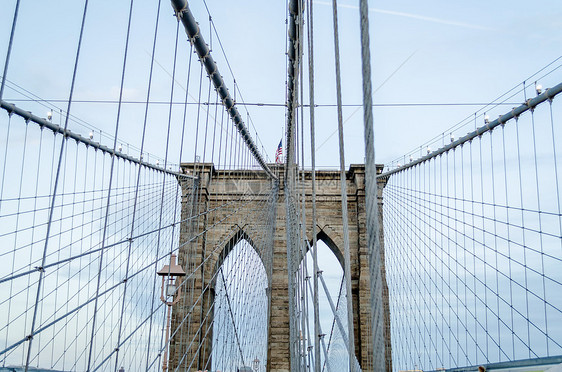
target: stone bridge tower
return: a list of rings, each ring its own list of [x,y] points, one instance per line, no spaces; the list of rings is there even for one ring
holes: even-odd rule
[[[269,179],[264,171],[248,171],[216,170],[211,163],[182,163],[183,172],[199,176],[197,180],[182,181],[182,221],[188,221],[181,225],[179,262],[188,273],[196,271],[186,284],[192,293],[190,300],[182,301],[174,307],[172,325],[173,335],[170,347],[170,368],[181,364],[180,371],[205,369],[203,361],[209,360],[212,340],[212,323],[202,319],[212,319],[214,292],[213,275],[231,249],[242,239],[250,241],[264,263],[268,278],[268,353],[266,371],[290,372],[289,341],[289,313],[286,234],[283,180],[284,166],[279,164],[271,167],[279,177],[278,183]],[[366,242],[365,170],[364,165],[351,165],[346,174],[348,198],[348,208],[354,328],[355,334],[355,353],[363,371],[372,371],[371,309],[370,305],[369,260]],[[343,236],[339,171],[316,170],[317,192],[317,238],[322,241],[331,249],[343,268]],[[385,327],[387,370],[391,371],[390,336],[390,323],[385,270],[383,265],[383,299]],[[304,171],[304,189],[306,197],[306,210],[311,212],[311,171]],[[307,213],[307,238],[312,239],[311,213]],[[379,181],[379,211],[382,211],[382,190],[387,182]],[[197,361],[190,366],[185,364],[185,359]],[[264,203],[269,203],[275,208],[263,208]],[[193,219],[189,217],[200,214],[198,218]],[[382,217],[380,228],[382,241]],[[227,208],[216,208],[224,204]],[[212,211],[202,215],[201,211]]]

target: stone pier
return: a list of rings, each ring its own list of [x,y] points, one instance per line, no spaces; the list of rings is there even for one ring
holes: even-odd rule
[[[174,308],[172,323],[174,334],[170,348],[170,367],[180,366],[181,371],[210,369],[210,351],[212,347],[212,319],[214,292],[213,276],[230,250],[242,239],[250,241],[264,264],[268,277],[269,306],[267,372],[290,372],[289,343],[289,312],[285,213],[283,179],[284,168],[280,165],[270,166],[279,176],[279,183],[269,180],[264,171],[217,171],[211,163],[198,164],[188,163],[182,165],[183,172],[198,176],[197,180],[182,181],[182,224],[181,229],[179,262],[188,273],[196,271],[184,285],[191,293]],[[346,173],[353,305],[354,311],[355,353],[363,371],[372,371],[372,346],[369,265],[369,253],[366,246],[365,177],[365,165],[351,165]],[[343,267],[343,235],[339,171],[318,170],[316,174],[317,186],[317,238],[330,248]],[[386,340],[387,370],[391,371],[388,293],[383,265],[383,302]],[[307,237],[312,240],[311,171],[304,171],[304,190],[306,202]],[[382,211],[382,191],[386,182],[380,179],[378,201]],[[380,228],[382,240],[382,213]],[[274,208],[264,208],[268,203]],[[190,366],[185,360],[194,361]],[[188,218],[198,214],[199,218]]]

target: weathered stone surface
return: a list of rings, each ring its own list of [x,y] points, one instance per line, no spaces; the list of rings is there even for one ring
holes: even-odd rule
[[[242,238],[252,241],[263,241],[266,223],[258,213],[268,201],[267,192],[272,189],[272,184],[263,171],[216,171],[211,163],[199,164],[182,164],[183,172],[199,175],[200,181],[182,182],[182,224],[180,228],[180,246],[179,262],[189,274],[197,267],[197,274],[190,277],[184,285],[189,293],[174,309],[172,323],[173,337],[170,348],[170,367],[180,366],[181,371],[209,370],[211,365],[210,354],[212,347],[212,322],[203,319],[212,319],[214,294],[214,274],[232,247]],[[366,243],[365,178],[364,165],[351,165],[346,177],[348,196],[348,214],[355,338],[355,352],[363,371],[372,371],[372,346],[369,254]],[[270,221],[275,227],[270,247],[254,247],[266,265],[269,287],[268,359],[266,366],[267,371],[284,372],[290,370],[289,345],[289,312],[285,212],[283,183],[280,179],[275,221]],[[343,268],[343,235],[339,171],[317,171],[317,217],[316,226],[317,238],[324,241],[335,255]],[[310,171],[304,171],[304,182],[299,190],[305,194],[306,224],[307,237],[312,240],[312,175]],[[392,370],[390,342],[390,326],[388,293],[384,264],[382,268],[387,370]],[[379,210],[382,210],[382,189],[385,185],[385,180],[379,180]],[[379,217],[382,243],[382,213]],[[201,215],[197,218],[189,219],[192,215]]]

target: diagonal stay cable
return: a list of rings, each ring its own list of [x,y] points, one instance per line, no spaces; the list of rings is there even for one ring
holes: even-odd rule
[[[88,0],[85,0],[83,14],[81,23],[80,34],[75,59],[73,71],[72,80],[69,96],[67,111],[63,133],[66,134],[69,120],[68,112],[70,112],[74,90],[82,41],[87,11]],[[43,283],[44,271],[40,271],[32,320],[30,332],[26,339],[29,340],[25,366],[25,372],[29,371],[28,370],[31,356],[32,344],[35,329],[35,325],[37,317],[39,300]],[[66,143],[66,139],[62,139],[55,181],[53,188],[53,196],[51,199],[51,207],[49,213],[49,221],[52,221],[55,205],[57,189],[60,176],[62,161]],[[47,226],[46,237],[43,251],[42,266],[45,264],[48,246],[48,240],[51,227],[51,222]]]

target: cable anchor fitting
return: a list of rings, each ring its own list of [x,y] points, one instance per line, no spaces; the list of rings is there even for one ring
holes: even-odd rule
[[[187,0],[184,5],[181,9],[175,9],[174,7],[174,15],[177,19],[179,21],[183,16],[183,14],[187,6]],[[172,3],[173,5],[173,2]]]

